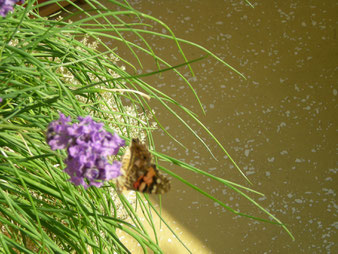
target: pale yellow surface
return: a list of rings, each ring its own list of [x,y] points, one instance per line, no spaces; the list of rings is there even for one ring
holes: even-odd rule
[[[210,250],[200,241],[185,227],[179,223],[171,216],[166,211],[162,209],[162,215],[165,221],[167,222],[177,235],[189,249],[193,253],[203,254],[212,253],[212,251]],[[163,252],[168,254],[175,253],[189,253],[186,249],[162,222],[160,226],[160,221],[158,217],[154,214],[154,219],[156,230],[158,235],[159,245]],[[142,254],[144,253],[142,249],[138,243],[131,237],[127,234],[118,229],[119,238],[124,245],[128,248],[131,253],[136,254]],[[137,213],[149,234],[151,235],[152,229],[145,220],[144,216],[139,208]],[[154,237],[151,238],[155,241]],[[130,222],[130,220],[127,221]]]

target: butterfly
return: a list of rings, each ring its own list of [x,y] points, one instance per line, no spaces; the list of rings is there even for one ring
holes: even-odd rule
[[[162,194],[170,190],[170,183],[169,179],[156,169],[156,165],[151,162],[151,155],[149,151],[146,146],[139,141],[139,139],[132,139],[130,147],[126,151],[122,158],[121,175],[118,180],[118,187],[124,189],[138,191],[143,193],[154,194]]]

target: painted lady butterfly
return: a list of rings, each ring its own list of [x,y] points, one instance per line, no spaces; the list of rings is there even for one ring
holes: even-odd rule
[[[137,191],[145,193],[154,194],[162,194],[169,191],[170,187],[170,181],[160,172],[156,169],[156,165],[151,163],[151,155],[149,151],[146,146],[139,141],[139,139],[132,139],[130,147],[126,151],[122,159],[122,174],[118,180],[118,187],[124,189]]]

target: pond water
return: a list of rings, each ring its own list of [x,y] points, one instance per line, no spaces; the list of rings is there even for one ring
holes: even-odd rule
[[[248,184],[213,140],[192,121],[187,120],[202,135],[216,157],[216,161],[198,140],[181,124],[155,103],[153,105],[160,121],[170,133],[182,141],[188,150],[183,149],[160,131],[155,134],[157,149],[215,175],[244,185],[266,194],[264,197],[251,196],[289,227],[297,240],[293,241],[281,227],[236,216],[178,181],[173,181],[171,192],[162,197],[163,208],[169,219],[170,224],[195,253],[338,253],[337,232],[338,225],[337,214],[337,115],[338,72],[337,23],[338,1],[253,1],[254,9],[241,0],[220,1],[151,0],[145,1],[129,1],[134,8],[162,20],[173,30],[176,36],[202,45],[244,74],[246,80],[210,57],[191,65],[196,76],[192,77],[188,69],[181,68],[201,99],[206,115],[201,110],[190,89],[174,73],[164,73],[160,76],[145,78],[147,82],[168,94],[199,115],[199,119],[215,135],[253,184]],[[229,189],[206,178],[171,165],[163,164],[175,172],[226,203],[231,207],[254,216],[269,218],[251,204]],[[173,42],[153,37],[150,44],[156,52],[173,65],[183,63]],[[190,46],[181,44],[189,60],[203,56],[202,51]],[[176,243],[166,234],[161,244],[168,253],[178,253],[169,248]],[[144,58],[142,73],[155,71],[156,67],[151,59]]]

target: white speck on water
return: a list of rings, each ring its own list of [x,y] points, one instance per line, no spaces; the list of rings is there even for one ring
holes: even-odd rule
[[[287,80],[287,78],[282,79],[284,78],[280,78],[280,83],[284,83],[285,80]]]
[[[247,171],[246,174],[248,176],[256,173],[254,172],[256,171],[251,170],[249,171]]]
[[[332,226],[337,229],[338,229],[338,221],[335,222],[330,225]]]
[[[292,198],[293,196],[290,192],[287,196],[288,198]]]
[[[329,172],[336,174],[338,171],[338,169],[329,169]]]
[[[209,106],[212,110],[215,106],[214,104],[210,104]]]
[[[318,224],[318,228],[322,228],[323,226],[322,227],[322,223],[323,222],[319,221],[316,223]]]
[[[268,199],[266,198],[268,197],[264,196],[257,199],[260,201],[262,201]]]
[[[247,148],[244,153],[246,157],[248,157],[250,152],[249,148],[248,150]]]
[[[337,92],[338,94],[337,89],[333,89],[333,95],[336,96],[337,96]]]
[[[284,150],[280,152],[281,155],[285,155],[289,153],[288,152],[287,150]]]
[[[273,162],[275,159],[276,158],[272,157],[267,159],[269,163],[270,162]]]
[[[231,39],[232,37],[232,35],[230,34],[224,34],[224,37],[227,39]]]
[[[295,90],[299,92],[300,90],[297,84],[293,85],[295,86]]]
[[[303,200],[299,199],[295,199],[295,202],[299,204],[303,203]]]
[[[211,169],[210,167],[208,171],[211,172],[216,170],[217,168],[216,167],[212,167]]]
[[[304,159],[296,158],[295,162],[298,163],[304,162]]]
[[[331,195],[336,196],[336,195],[335,191],[331,189],[323,188],[322,190],[327,193],[324,194],[328,195]]]
[[[286,126],[286,123],[285,122],[281,122],[277,127],[277,133],[280,132],[281,128]]]
[[[268,171],[266,171],[266,176],[270,176],[272,174]]]

